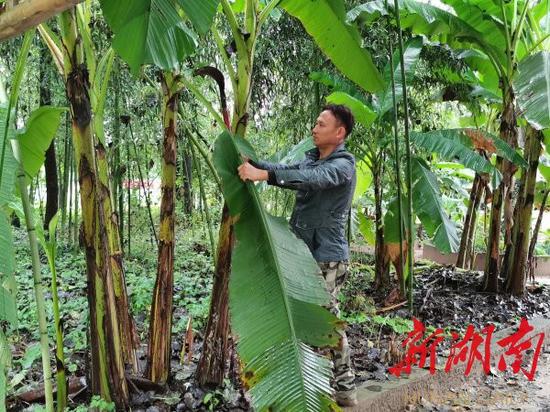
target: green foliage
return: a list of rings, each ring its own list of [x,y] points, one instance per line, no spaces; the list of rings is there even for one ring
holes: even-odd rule
[[[443,207],[441,200],[441,195],[436,177],[423,160],[417,157],[412,157],[413,197],[413,205],[414,211],[421,221],[429,236],[433,238],[434,243],[437,248],[444,253],[451,253],[458,251],[459,240],[455,224],[450,219]]]
[[[345,23],[345,13],[342,2],[336,2],[324,0],[311,1],[291,0],[283,0],[280,5],[287,12],[300,20],[308,32],[314,39],[321,49],[331,60],[341,73],[354,82],[364,90],[372,92],[382,89],[383,84],[380,74],[373,63],[371,57],[366,50],[362,49],[359,43],[357,30]]]
[[[129,65],[134,74],[138,73],[142,65],[153,64],[164,70],[172,70],[178,67],[185,57],[193,53],[196,47],[196,41],[192,31],[182,22],[174,3],[169,0],[122,0],[118,1],[100,0],[104,16],[115,35],[113,42],[113,47],[117,52]]]
[[[377,116],[375,112],[362,102],[358,99],[343,92],[337,91],[332,93],[328,96],[326,98],[327,103],[347,105],[354,115],[355,120],[367,128],[373,123]]]
[[[413,322],[412,320],[399,317],[381,316],[377,315],[372,318],[372,321],[376,324],[382,326],[387,326],[393,331],[397,334],[404,334],[409,332],[413,330]]]
[[[32,113],[23,130],[17,131],[17,139],[19,140],[20,154],[20,161],[29,180],[32,180],[37,174],[44,163],[45,153],[56,133],[60,123],[60,115],[67,110],[64,108],[60,108],[47,106],[43,106],[32,112]]]
[[[200,34],[204,34],[209,31],[211,25],[219,4],[221,0],[201,0],[200,2],[192,0],[178,0],[178,2],[188,17],[193,23],[196,29]]]
[[[518,74],[515,83],[517,90],[518,101],[519,105],[523,111],[523,114],[532,126],[539,130],[550,128],[550,52],[545,51],[535,54],[521,61],[518,68]]]
[[[315,353],[308,345],[323,346],[336,344],[338,320],[327,310],[319,305],[328,304],[329,298],[315,262],[304,243],[289,231],[286,220],[270,216],[265,212],[253,183],[243,183],[235,172],[242,159],[233,140],[227,132],[217,139],[214,155],[215,165],[222,179],[224,195],[232,215],[238,218],[235,225],[236,247],[233,253],[232,272],[230,283],[230,307],[232,328],[237,337],[237,346],[241,360],[244,364],[242,375],[251,393],[255,408],[262,410],[271,409],[306,411],[328,410],[334,402],[330,400],[330,362]],[[247,145],[240,138],[239,146]],[[284,376],[284,381],[277,377]]]

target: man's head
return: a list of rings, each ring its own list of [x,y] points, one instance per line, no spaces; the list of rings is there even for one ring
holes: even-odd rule
[[[340,105],[326,105],[322,110],[312,131],[313,138],[315,144],[320,150],[334,148],[342,143],[345,139],[352,131],[354,124],[354,118],[352,113],[346,106]]]

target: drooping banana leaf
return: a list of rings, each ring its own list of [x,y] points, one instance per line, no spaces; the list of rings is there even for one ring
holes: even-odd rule
[[[417,157],[412,157],[413,199],[413,206],[414,212],[420,220],[429,236],[433,237],[433,241],[436,247],[444,253],[451,253],[458,251],[459,240],[455,225],[451,220],[445,211],[441,202],[441,194],[436,176],[431,171],[425,161]]]
[[[249,154],[254,151],[244,139],[234,139],[225,131],[215,143],[214,162],[222,181],[223,193],[231,214],[235,219],[236,246],[232,258],[232,272],[230,282],[230,308],[232,329],[237,338],[237,348],[243,364],[242,378],[252,397],[255,409],[262,411],[272,410],[291,411],[324,411],[334,407],[330,386],[331,370],[329,361],[315,353],[309,345],[318,346],[334,345],[337,341],[337,328],[341,326],[340,321],[320,305],[329,303],[329,297],[316,264],[305,244],[291,233],[285,220],[266,213],[253,183],[242,183],[237,174],[237,168],[241,162],[242,147]]]
[[[104,17],[115,35],[112,46],[117,52],[129,65],[133,73],[137,74],[141,66],[145,64],[153,64],[164,70],[174,70],[184,58],[194,52],[196,45],[196,40],[194,34],[183,22],[173,1],[169,0],[101,0],[100,2]]]
[[[60,123],[60,115],[67,109],[57,107],[43,106],[32,112],[25,129],[17,132],[19,142],[21,161],[25,173],[29,179],[34,178],[44,163],[45,157],[45,153],[56,133]]]
[[[520,167],[527,167],[526,163],[522,156],[518,154],[515,150],[500,138],[480,129],[446,129],[422,133],[416,132],[411,132],[411,141],[416,145],[423,148],[428,151],[437,153],[443,158],[447,160],[454,160],[479,173],[495,173],[495,169],[493,165],[475,151],[475,149],[483,149],[490,155],[495,154],[506,159]]]
[[[532,126],[539,130],[550,128],[550,52],[546,51],[532,55],[520,62],[518,69],[518,74],[515,83],[519,105],[522,110],[523,115]]]
[[[357,30],[345,22],[345,12],[343,8],[343,2],[328,0],[315,0],[311,1],[295,0],[283,0],[280,5],[286,12],[300,20],[304,27],[321,49],[331,60],[341,73],[366,91],[375,92],[383,88],[383,81],[369,53],[361,47],[358,39]]]

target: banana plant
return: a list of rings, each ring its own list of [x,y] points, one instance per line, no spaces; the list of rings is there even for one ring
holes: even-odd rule
[[[481,1],[465,0],[444,0],[445,5],[452,8],[452,12],[441,6],[423,3],[413,0],[402,0],[399,4],[399,10],[404,22],[404,27],[408,28],[414,33],[420,34],[458,50],[471,49],[466,60],[477,72],[483,88],[493,95],[501,95],[500,137],[512,147],[516,147],[518,134],[516,92],[513,81],[517,78],[519,64],[548,43],[548,36],[541,32],[540,23],[548,4],[546,0],[535,5],[528,0],[524,1],[516,0],[510,2],[485,0]],[[485,274],[485,289],[491,291],[498,291],[499,261],[499,245],[502,209],[504,205],[506,223],[505,238],[507,245],[512,245],[512,209],[510,192],[516,167],[511,163],[499,157],[496,165],[504,178],[493,194],[491,217]],[[377,0],[357,7],[348,13],[348,18],[352,20],[359,19],[367,22],[389,12],[381,0]],[[512,291],[519,294],[523,293],[523,288],[519,286]],[[543,64],[538,66],[538,71],[543,73],[546,68]],[[518,272],[514,276],[522,277],[524,274]]]
[[[200,7],[196,2],[182,1],[174,2],[167,0],[127,0],[117,2],[101,1],[103,13],[115,35],[113,46],[122,59],[128,63],[133,73],[137,74],[143,65],[152,64],[162,70],[161,85],[163,98],[162,113],[162,122],[164,133],[162,161],[162,186],[160,226],[158,242],[158,259],[157,274],[153,297],[149,338],[147,375],[152,381],[163,384],[168,380],[170,367],[173,291],[175,234],[175,190],[177,154],[177,125],[176,116],[180,92],[184,86],[182,79],[183,60],[195,52],[197,35],[186,25],[189,20],[200,34],[208,31],[217,8],[219,1],[214,0],[204,1]],[[181,18],[180,11],[185,15],[186,21]],[[137,32],[135,23],[139,22]]]

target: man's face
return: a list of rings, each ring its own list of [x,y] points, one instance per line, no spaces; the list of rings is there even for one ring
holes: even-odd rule
[[[320,148],[336,146],[343,142],[345,135],[345,128],[332,113],[331,111],[326,110],[321,112],[316,121],[316,123],[312,131],[313,140],[316,147]]]

